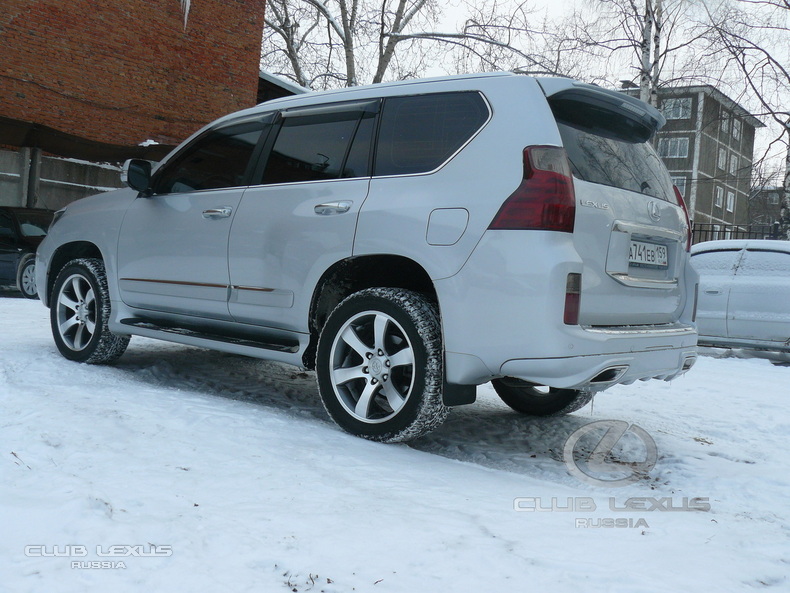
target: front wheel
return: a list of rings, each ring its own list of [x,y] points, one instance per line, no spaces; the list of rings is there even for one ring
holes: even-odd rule
[[[580,409],[590,402],[595,393],[589,391],[553,388],[538,386],[519,379],[507,377],[505,378],[492,380],[492,384],[499,397],[511,408],[525,415],[540,416],[557,416],[571,413]]]
[[[338,425],[351,434],[382,442],[402,442],[416,438],[436,428],[446,419],[448,412],[442,401],[443,359],[440,322],[436,308],[422,295],[410,291],[387,288],[373,288],[354,293],[342,302],[329,317],[319,339],[316,363],[319,392],[327,412]]]
[[[31,299],[38,299],[35,274],[35,254],[27,254],[21,259],[17,274],[17,287],[24,297]]]
[[[104,364],[113,362],[123,354],[129,342],[130,337],[112,333],[108,328],[108,322],[110,315],[110,301],[105,269],[102,261],[98,259],[76,259],[69,262],[60,272],[55,281],[50,308],[50,320],[54,340],[63,357],[74,361],[95,364]]]

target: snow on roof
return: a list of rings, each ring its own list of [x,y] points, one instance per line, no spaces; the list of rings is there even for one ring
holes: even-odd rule
[[[294,83],[264,70],[259,70],[259,77],[272,84],[285,89],[295,94],[303,94],[309,92],[311,90]]]

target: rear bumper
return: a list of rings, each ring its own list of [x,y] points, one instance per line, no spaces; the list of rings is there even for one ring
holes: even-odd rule
[[[549,359],[515,359],[505,362],[500,369],[500,375],[526,379],[535,383],[561,388],[572,388],[599,391],[616,384],[628,384],[638,380],[659,379],[669,381],[689,370],[697,360],[696,347],[690,348],[676,348],[654,351],[623,354],[611,354]]]
[[[587,329],[590,341],[596,344],[597,353],[550,357],[512,358],[499,363],[494,359],[484,360],[477,356],[447,351],[446,358],[448,381],[455,383],[481,383],[497,377],[509,376],[538,384],[561,388],[571,388],[599,391],[616,384],[628,384],[638,380],[659,379],[669,381],[688,371],[697,360],[696,333],[692,327],[678,327],[669,332],[661,329],[635,329],[627,331]],[[632,332],[639,335],[627,335]]]
[[[697,332],[692,320],[695,274],[689,265],[687,277],[680,278],[681,288],[680,311],[675,322],[636,326],[590,327],[563,324],[566,281],[568,273],[584,273],[584,266],[568,234],[535,231],[487,234],[462,270],[452,277],[435,281],[443,323],[448,383],[481,384],[493,378],[508,376],[551,387],[601,390],[615,384],[655,378],[669,380],[687,371],[696,361]],[[624,306],[615,296],[611,305],[614,310]]]

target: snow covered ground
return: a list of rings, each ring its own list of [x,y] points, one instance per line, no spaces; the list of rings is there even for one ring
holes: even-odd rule
[[[790,367],[774,367],[767,360],[703,357],[688,375],[672,383],[652,382],[614,388],[596,397],[594,405],[565,418],[540,420],[521,417],[501,404],[489,386],[480,387],[477,404],[454,410],[445,426],[411,445],[381,445],[348,436],[329,422],[318,400],[313,375],[289,367],[138,338],[115,367],[97,367],[71,363],[59,356],[49,335],[48,312],[39,302],[14,298],[7,292],[0,294],[0,592],[164,591],[489,592],[649,592],[790,590],[790,401]],[[648,476],[622,488],[589,485],[572,476],[561,459],[564,442],[580,426],[601,419],[624,420],[643,428],[656,442],[659,460]]]

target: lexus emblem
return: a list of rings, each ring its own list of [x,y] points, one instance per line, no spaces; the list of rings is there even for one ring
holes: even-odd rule
[[[656,222],[660,220],[661,216],[659,205],[654,201],[650,201],[647,206],[649,215],[652,220]]]

